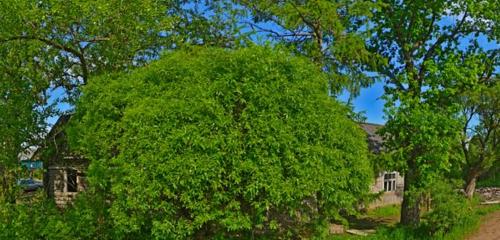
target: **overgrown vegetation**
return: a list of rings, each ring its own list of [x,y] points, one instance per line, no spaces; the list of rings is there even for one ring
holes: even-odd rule
[[[330,239],[369,240],[389,240],[394,239],[417,240],[458,240],[463,239],[477,230],[482,222],[483,217],[489,214],[500,210],[500,205],[480,206],[477,200],[474,200],[475,201],[461,206],[469,207],[458,211],[464,214],[461,218],[454,222],[453,226],[446,231],[435,232],[433,233],[430,228],[432,220],[428,221],[429,216],[425,216],[422,220],[423,224],[422,227],[416,228],[410,228],[399,225],[391,226],[381,226],[378,228],[376,233],[365,237],[361,236],[347,235],[334,236]],[[379,211],[386,212],[385,208]],[[463,202],[463,197],[459,200]],[[461,204],[456,204],[457,206]]]
[[[371,178],[365,138],[361,129],[346,116],[347,108],[327,96],[327,80],[317,67],[305,60],[271,48],[254,47],[240,50],[202,49],[196,48],[164,55],[162,59],[143,69],[127,74],[102,76],[84,88],[83,95],[77,106],[76,125],[72,130],[74,141],[83,155],[91,160],[90,174],[93,186],[110,186],[110,189],[99,188],[103,193],[109,189],[110,215],[114,231],[120,237],[182,239],[188,237],[274,237],[308,236],[313,233],[320,234],[332,219],[340,219],[339,210],[354,212],[360,197],[367,193]]]
[[[477,207],[473,195],[475,186],[499,186],[500,124],[498,69],[499,63],[499,5],[495,0],[381,1],[352,0],[270,1],[223,0],[219,1],[129,0],[69,0],[9,0],[0,2],[0,191],[0,239],[58,239],[313,238],[326,238],[329,223],[342,221],[344,216],[355,213],[361,203],[377,195],[368,194],[372,171],[398,170],[405,178],[404,200],[400,210],[401,225],[380,230],[373,239],[455,238],[467,231],[484,211]],[[20,172],[18,155],[29,147],[42,145],[50,124],[48,118],[60,116],[66,108],[76,111],[72,127],[67,129],[75,151],[90,160],[89,189],[66,209],[58,209],[42,193],[29,197],[15,184]],[[385,140],[382,154],[368,154],[364,134],[355,124],[364,116],[352,110],[352,99],[377,80],[383,85],[387,125],[380,132]],[[395,214],[397,209],[390,207],[372,211],[373,217]],[[350,94],[345,104],[334,99],[345,90]],[[463,187],[469,200],[454,191]],[[423,213],[425,201],[431,211]]]
[[[491,169],[494,171],[492,171],[488,174],[487,174],[478,180],[478,184],[477,182],[478,187],[500,187],[500,171],[499,167],[498,167]]]
[[[405,183],[401,215],[401,222],[407,226],[418,227],[420,219],[420,204],[429,188],[442,178],[451,168],[453,161],[453,148],[460,136],[460,104],[459,100],[460,93],[498,81],[493,69],[498,63],[498,49],[488,49],[478,43],[477,36],[482,35],[494,41],[498,39],[498,34],[493,33],[497,19],[491,8],[496,8],[494,1],[448,1],[384,1],[383,14],[377,14],[373,20],[376,31],[371,40],[372,48],[388,60],[389,64],[383,65],[379,71],[386,77],[385,93],[386,105],[385,110],[387,122],[382,131],[386,140],[386,146],[393,156],[389,165],[404,175]],[[474,33],[477,38],[470,38]]]

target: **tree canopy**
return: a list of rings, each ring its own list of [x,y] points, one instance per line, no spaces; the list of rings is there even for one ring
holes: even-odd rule
[[[84,1],[79,0],[71,1],[50,0],[42,1],[26,1],[10,0],[0,2],[0,14],[2,22],[0,26],[0,121],[0,172],[11,171],[17,167],[17,157],[24,147],[41,145],[40,138],[35,141],[36,137],[46,134],[47,117],[60,115],[57,108],[50,108],[62,102],[69,103],[71,108],[79,96],[80,89],[93,76],[109,72],[126,71],[139,67],[158,57],[161,51],[179,48],[184,45],[208,45],[224,47],[231,47],[239,44],[238,35],[230,7],[218,2],[160,0],[156,1],[125,1],[106,0]],[[13,185],[15,181],[11,179],[4,184]]]
[[[83,95],[77,106],[77,113],[72,130],[74,146],[92,161],[89,175],[94,186],[110,186],[112,221],[118,236],[136,237],[183,238],[190,236],[258,236],[263,234],[296,236],[317,223],[339,218],[339,209],[353,212],[360,196],[367,192],[371,179],[365,136],[360,127],[346,117],[347,109],[327,95],[327,79],[318,68],[305,59],[266,47],[252,47],[247,49],[233,50],[195,48],[166,54],[159,60],[144,68],[128,74],[108,74],[92,80],[83,90]]]
[[[185,44],[221,46],[232,46],[238,43],[236,28],[231,17],[232,12],[228,6],[212,2],[206,3],[202,11],[198,6],[200,1],[173,1],[169,0],[151,1],[124,1],[108,0],[82,1],[61,1],[57,0],[41,1],[12,1],[0,2],[0,15],[2,15],[2,24],[0,28],[0,44],[4,46],[22,43],[39,51],[31,51],[27,57],[35,59],[38,67],[31,70],[43,72],[41,76],[54,87],[64,87],[74,101],[80,86],[85,84],[91,76],[111,71],[127,70],[156,58],[161,50],[177,48]],[[222,7],[226,7],[222,13]]]

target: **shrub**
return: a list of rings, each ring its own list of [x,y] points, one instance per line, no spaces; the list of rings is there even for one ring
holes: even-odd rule
[[[29,201],[13,203],[0,202],[0,239],[17,239],[21,240],[42,239],[69,239],[70,225],[65,223],[63,216],[55,206],[53,202],[46,199],[42,196],[43,192],[39,192],[37,196],[32,197]]]
[[[424,216],[425,220],[422,224],[423,229],[432,236],[437,235],[445,235],[450,232],[453,228],[471,220],[472,207],[472,203],[467,200],[460,192],[456,191],[453,185],[445,182],[437,182],[431,192],[432,202],[432,210]]]
[[[340,209],[354,211],[359,196],[367,192],[371,178],[365,136],[359,127],[347,117],[349,110],[327,95],[327,80],[318,67],[301,58],[271,48],[254,47],[240,50],[194,49],[170,53],[149,66],[131,73],[106,75],[92,80],[83,91],[83,95],[77,106],[76,124],[72,131],[75,146],[91,161],[89,178],[92,185],[110,189],[111,203],[110,215],[118,238],[125,236],[130,239],[149,238],[183,239],[197,236],[206,238],[215,237],[285,236],[306,234],[336,218]]]
[[[500,187],[500,167],[498,166],[493,166],[491,170],[486,174],[478,179],[477,186],[478,188],[483,187]]]

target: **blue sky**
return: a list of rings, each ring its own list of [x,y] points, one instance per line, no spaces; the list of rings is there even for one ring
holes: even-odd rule
[[[355,112],[364,112],[367,118],[367,122],[371,123],[384,124],[385,120],[383,117],[383,112],[384,102],[381,98],[383,94],[383,88],[384,84],[380,82],[377,82],[370,87],[362,89],[359,96],[353,102]],[[338,97],[343,101],[347,101],[348,96],[347,92]]]

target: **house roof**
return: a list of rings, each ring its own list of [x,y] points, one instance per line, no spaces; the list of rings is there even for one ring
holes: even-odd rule
[[[60,116],[56,122],[52,127],[48,133],[45,138],[45,143],[34,151],[30,158],[32,160],[40,160],[42,152],[46,146],[47,145],[47,141],[51,141],[52,139],[56,138],[57,135],[61,134],[64,126],[69,120],[71,118],[72,114],[65,114]]]
[[[61,115],[56,122],[52,127],[47,136],[47,138],[51,138],[56,136],[56,135],[60,133],[62,127],[68,122],[72,115],[73,114],[63,114],[65,115]]]
[[[382,125],[370,123],[359,123],[360,127],[367,133],[368,141],[370,150],[374,152],[375,153],[380,153],[382,150],[384,140],[383,140],[382,136],[377,133],[378,130],[384,126]]]

